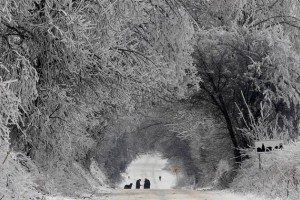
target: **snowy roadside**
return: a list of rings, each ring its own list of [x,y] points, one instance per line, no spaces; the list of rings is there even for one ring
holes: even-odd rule
[[[112,190],[109,188],[102,188],[93,193],[89,193],[81,194],[81,195],[77,197],[73,197],[55,196],[48,196],[44,199],[47,200],[84,200],[88,199],[93,200],[107,200],[109,198],[109,194],[110,194]]]
[[[254,194],[249,194],[235,193],[229,190],[224,190],[220,191],[206,191],[207,193],[211,193],[212,195],[217,196],[217,199],[214,200],[282,200],[284,199],[278,198],[269,198],[262,196],[258,196]]]
[[[46,200],[88,200],[86,199],[95,200],[107,200],[108,198],[108,196],[92,196],[86,195],[88,196],[84,196],[76,198],[64,197],[60,196],[52,197],[46,197]]]
[[[264,196],[259,196],[254,194],[246,193],[245,194],[241,193],[237,193],[229,190],[230,189],[224,190],[214,190],[213,187],[206,187],[204,188],[198,188],[195,190],[200,191],[204,191],[208,193],[210,193],[214,195],[216,194],[222,198],[218,199],[215,200],[283,200],[280,198],[275,198],[277,199],[272,198],[268,198]]]

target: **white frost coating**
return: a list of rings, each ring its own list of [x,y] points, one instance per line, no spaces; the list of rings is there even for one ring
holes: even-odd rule
[[[212,191],[208,192],[208,194],[212,194],[214,200],[282,200],[284,199],[277,198],[273,199],[261,196],[259,196],[252,194],[241,194],[233,193],[230,191],[228,191],[224,190],[226,191]]]
[[[73,165],[81,175],[85,180],[86,178],[86,180],[93,190],[97,190],[102,189],[102,183],[104,182],[105,178],[103,178],[103,173],[98,168],[98,172],[100,175],[100,171],[102,174],[102,176],[98,178],[82,168],[82,166],[77,163],[73,163]]]
[[[96,162],[92,159],[90,167],[90,171],[94,179],[96,179],[99,183],[100,185],[108,187],[106,183],[106,178],[104,174],[99,167],[98,167]]]

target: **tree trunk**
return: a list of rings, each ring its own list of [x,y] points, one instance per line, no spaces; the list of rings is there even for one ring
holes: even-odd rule
[[[228,131],[229,134],[233,145],[234,147],[234,152],[235,160],[238,167],[239,165],[240,164],[242,160],[241,159],[241,151],[240,153],[238,142],[235,136],[235,132],[234,132],[231,120],[229,117],[228,113],[226,112],[227,113],[223,113],[224,117],[225,118]]]
[[[241,151],[240,153],[238,142],[236,138],[234,129],[233,128],[232,122],[228,113],[227,108],[224,102],[222,95],[219,95],[219,98],[222,108],[221,110],[225,119],[227,128],[233,145],[234,147],[234,153],[236,164],[235,166],[238,167],[240,164],[242,160],[241,157]]]

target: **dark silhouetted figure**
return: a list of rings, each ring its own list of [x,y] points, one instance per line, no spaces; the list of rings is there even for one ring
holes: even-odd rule
[[[150,189],[150,181],[146,178],[145,177],[144,185],[144,189]]]
[[[161,176],[159,176],[159,181],[161,181]]]
[[[142,179],[138,179],[136,182],[136,189],[140,189],[141,183],[140,184],[141,180]]]
[[[131,182],[129,185],[125,185],[124,188],[125,189],[131,189],[133,184]]]
[[[262,145],[262,151],[264,152],[265,151],[265,147],[263,143]]]
[[[265,147],[263,143],[261,148],[259,147],[257,148],[257,152],[265,152]]]

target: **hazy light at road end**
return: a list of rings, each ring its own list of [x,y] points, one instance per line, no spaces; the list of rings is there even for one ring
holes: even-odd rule
[[[171,189],[176,183],[176,178],[175,174],[172,174],[171,170],[168,170],[164,169],[169,161],[166,159],[162,159],[161,155],[157,154],[146,154],[140,156],[129,165],[126,171],[127,172],[123,174],[125,180],[120,183],[120,188],[123,188],[125,184],[128,184],[133,183],[132,189],[135,189],[135,186],[136,180],[141,179],[141,189],[143,189],[144,179],[146,178],[150,180],[151,184],[151,189]],[[159,180],[159,176],[161,176],[161,181]]]

